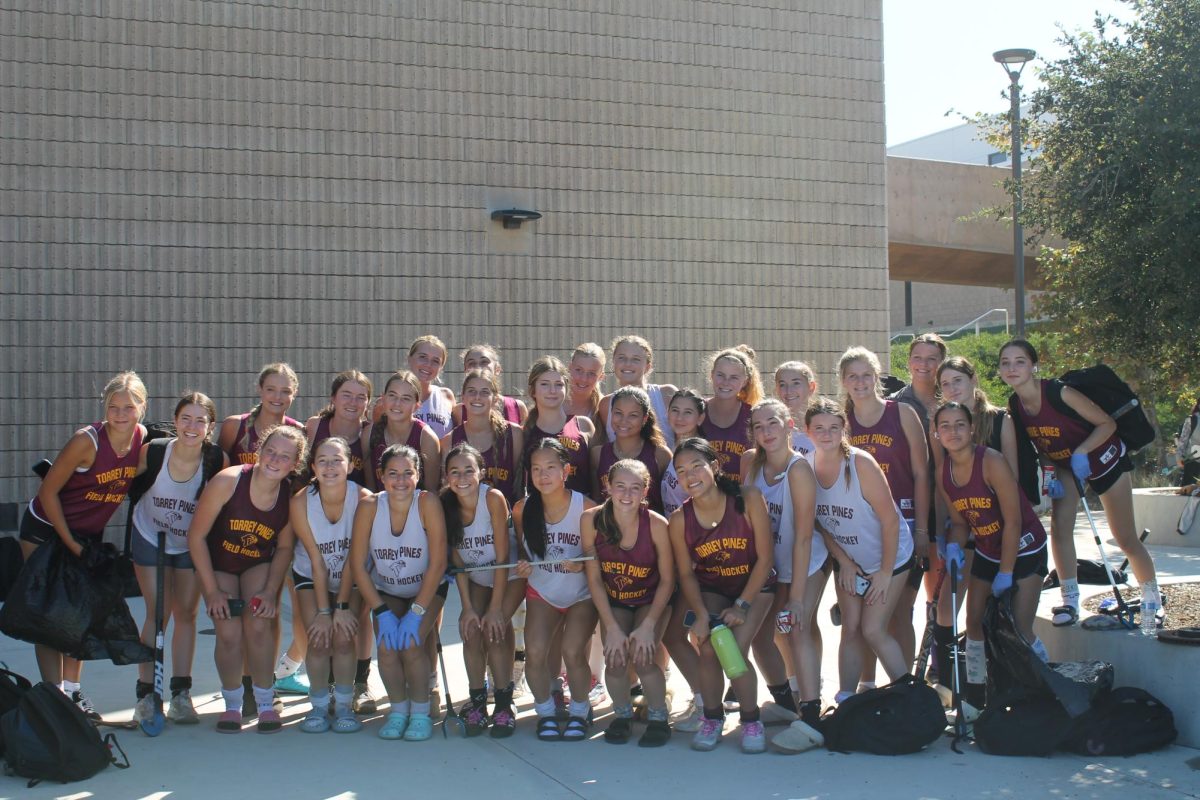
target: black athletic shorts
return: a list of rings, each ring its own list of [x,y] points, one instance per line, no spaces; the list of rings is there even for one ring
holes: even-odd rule
[[[1087,482],[1092,491],[1098,495],[1102,495],[1112,488],[1122,475],[1133,471],[1134,466],[1127,454],[1123,454],[1109,471],[1097,478],[1089,478]]]
[[[1013,570],[1013,578],[1015,582],[1035,574],[1045,577],[1048,573],[1047,547],[1043,547],[1036,552],[1018,557]],[[999,572],[999,563],[988,560],[977,553],[971,563],[970,575],[986,582],[992,582]]]

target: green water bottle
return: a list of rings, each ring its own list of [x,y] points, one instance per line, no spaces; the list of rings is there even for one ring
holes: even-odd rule
[[[731,630],[724,624],[717,624],[711,628],[710,640],[723,670],[728,678],[735,679],[746,673],[748,668],[744,657]]]

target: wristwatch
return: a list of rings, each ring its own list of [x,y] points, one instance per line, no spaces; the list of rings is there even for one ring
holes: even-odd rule
[[[734,607],[735,607],[744,614],[748,613],[751,607],[751,604],[743,599],[739,598],[734,601]]]
[[[410,606],[409,611],[414,614],[418,616],[423,616],[426,612],[426,608],[418,603],[414,601]]]
[[[334,602],[333,606],[335,610],[350,610],[351,606],[349,602]]]

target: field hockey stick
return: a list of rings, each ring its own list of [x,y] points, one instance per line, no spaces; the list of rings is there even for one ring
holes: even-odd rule
[[[952,641],[951,656],[953,667],[953,698],[952,703],[955,717],[952,749],[959,754],[958,745],[966,736],[966,724],[963,711],[961,676],[959,665],[959,641],[958,616],[956,612],[952,616]],[[958,570],[948,564],[950,576],[951,604],[952,609],[957,609],[958,581]]]
[[[932,600],[927,611],[926,624],[922,638],[921,645],[914,663],[913,676],[919,680],[922,680],[928,664],[930,651],[935,639],[934,632],[936,621],[938,604],[940,597],[940,592],[944,583],[947,571],[943,565],[936,582]]]
[[[165,540],[166,532],[160,530],[157,535],[155,621],[155,654],[153,687],[154,697],[154,712],[151,717],[141,720],[141,729],[147,736],[156,737],[162,733],[165,727],[165,719],[163,711],[164,643],[163,607],[164,603]]]
[[[447,725],[454,725],[456,734],[465,737],[466,733],[465,724],[455,709],[450,694],[448,684],[448,677],[444,659],[442,644],[439,637],[437,641],[436,648],[442,678],[443,690],[446,705],[442,728],[444,740],[448,738]]]
[[[448,574],[470,573],[508,568],[516,568],[519,562],[510,563],[494,564],[460,568],[455,567],[448,570]],[[593,561],[596,556],[578,556],[575,557],[526,562],[532,567],[547,566],[564,563]]]
[[[1089,505],[1086,499],[1085,488],[1080,480],[1076,479],[1076,485],[1078,489],[1081,502],[1093,534],[1094,541],[1099,551],[1101,564],[1102,563],[1117,605],[1116,611],[1113,615],[1122,626],[1131,629],[1136,627],[1133,620],[1133,614],[1126,603],[1117,586],[1100,536]]]
[[[1099,605],[1100,612],[1104,614],[1111,614],[1117,607],[1117,603],[1111,598],[1105,598]],[[1126,556],[1117,570],[1118,573],[1123,573],[1129,565],[1130,561],[1128,556]],[[1144,529],[1139,537],[1139,541],[1144,543],[1150,534],[1150,529]],[[1130,603],[1127,603],[1132,611],[1134,606]],[[1140,608],[1140,600],[1136,601]]]

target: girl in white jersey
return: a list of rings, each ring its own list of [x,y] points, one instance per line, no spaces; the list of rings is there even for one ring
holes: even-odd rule
[[[348,478],[351,461],[350,444],[340,437],[329,437],[317,446],[312,465],[314,476],[307,489],[291,498],[290,520],[299,545],[294,552],[292,569],[297,605],[295,611],[308,631],[306,667],[310,682],[311,709],[299,729],[307,733],[321,733],[332,729],[339,733],[353,733],[362,728],[351,707],[356,666],[355,639],[362,602],[347,568],[354,519],[360,501],[371,493]],[[335,708],[331,720],[329,710],[331,698]]]
[[[516,569],[518,576],[527,579],[525,636],[526,654],[526,677],[533,695],[538,718],[537,737],[544,741],[580,741],[586,738],[592,709],[588,700],[591,672],[588,662],[590,640],[598,619],[581,561],[541,565],[529,562],[554,561],[582,556],[583,552],[579,518],[585,509],[595,506],[589,498],[566,488],[567,449],[555,438],[545,437],[535,446],[530,456],[531,493],[513,507],[513,519],[522,556]],[[564,728],[555,717],[555,703],[551,693],[552,665],[549,658],[553,638],[562,628],[562,659],[566,666],[572,698]]]
[[[446,565],[446,535],[442,507],[435,495],[417,489],[420,473],[420,456],[407,445],[391,445],[380,460],[384,491],[361,500],[355,518],[350,558],[355,582],[375,618],[380,673],[391,700],[391,710],[378,736],[385,739],[426,740],[432,735],[428,682],[432,671],[429,651],[421,645],[431,636],[437,636],[436,621],[444,603],[448,585],[444,580]]]
[[[806,657],[819,652],[819,639],[815,647],[807,632],[812,629],[811,618],[826,582],[822,568],[829,557],[823,541],[813,537],[813,518],[815,503],[815,483],[809,463],[791,447],[791,435],[794,424],[786,406],[777,399],[765,399],[752,407],[750,428],[754,446],[743,463],[742,484],[758,489],[766,501],[773,539],[777,587],[770,613],[752,643],[755,661],[762,672],[774,702],[762,707],[764,721],[794,722],[799,712],[793,693],[801,691],[789,633],[804,640],[803,651]],[[819,686],[807,690],[809,726],[819,718]],[[789,602],[797,600],[802,619],[780,629],[779,613],[788,613]],[[801,569],[793,570],[793,561],[801,565]]]
[[[791,448],[805,456],[814,449],[814,445],[803,427],[802,423],[809,404],[818,391],[818,384],[814,371],[807,363],[800,361],[788,361],[777,366],[774,373],[775,394],[786,405],[792,420],[802,422],[791,430]]]
[[[667,384],[653,384],[646,381],[653,369],[653,353],[649,342],[640,336],[628,334],[614,340],[611,345],[614,372],[619,388],[626,386],[636,386],[646,391],[656,417],[659,421],[666,419],[669,402],[677,390],[675,386]],[[610,416],[612,397],[611,393],[601,401],[598,411],[600,422],[604,427],[609,441],[615,440],[616,436]],[[663,431],[668,450],[673,450],[675,441],[673,433],[668,429]]]
[[[455,405],[455,397],[452,389],[437,384],[447,360],[447,349],[440,339],[433,335],[424,335],[415,339],[409,349],[407,359],[409,370],[419,379],[421,390],[421,402],[413,416],[432,428],[435,435],[440,439],[448,433],[454,425],[452,416]]]
[[[524,598],[524,582],[506,568],[457,573],[456,580],[462,607],[459,624],[470,695],[462,712],[468,737],[478,735],[491,724],[491,738],[506,738],[515,730],[515,713],[512,707],[511,676],[515,650],[511,618]],[[445,473],[446,485],[440,495],[446,521],[449,554],[455,567],[466,568],[508,563],[512,555],[508,525],[509,508],[501,492],[481,482],[485,472],[484,459],[476,448],[464,442],[447,453]],[[485,672],[489,666],[496,684],[494,714],[488,717]]]
[[[568,364],[569,378],[567,388],[567,397],[562,407],[567,414],[590,418],[594,422],[599,419],[598,410],[603,396],[601,385],[605,377],[606,357],[602,348],[597,343],[588,342],[577,345]]]
[[[848,424],[845,410],[833,399],[821,397],[806,412],[806,426],[817,449],[807,457],[816,477],[816,524],[834,561],[837,596],[842,618],[842,632],[839,654],[840,690],[834,700],[839,703],[855,693],[863,665],[864,644],[874,652],[893,681],[909,668],[899,644],[887,631],[890,618],[913,563],[912,537],[900,535],[900,515],[881,468],[867,452],[849,446],[847,435]]]

